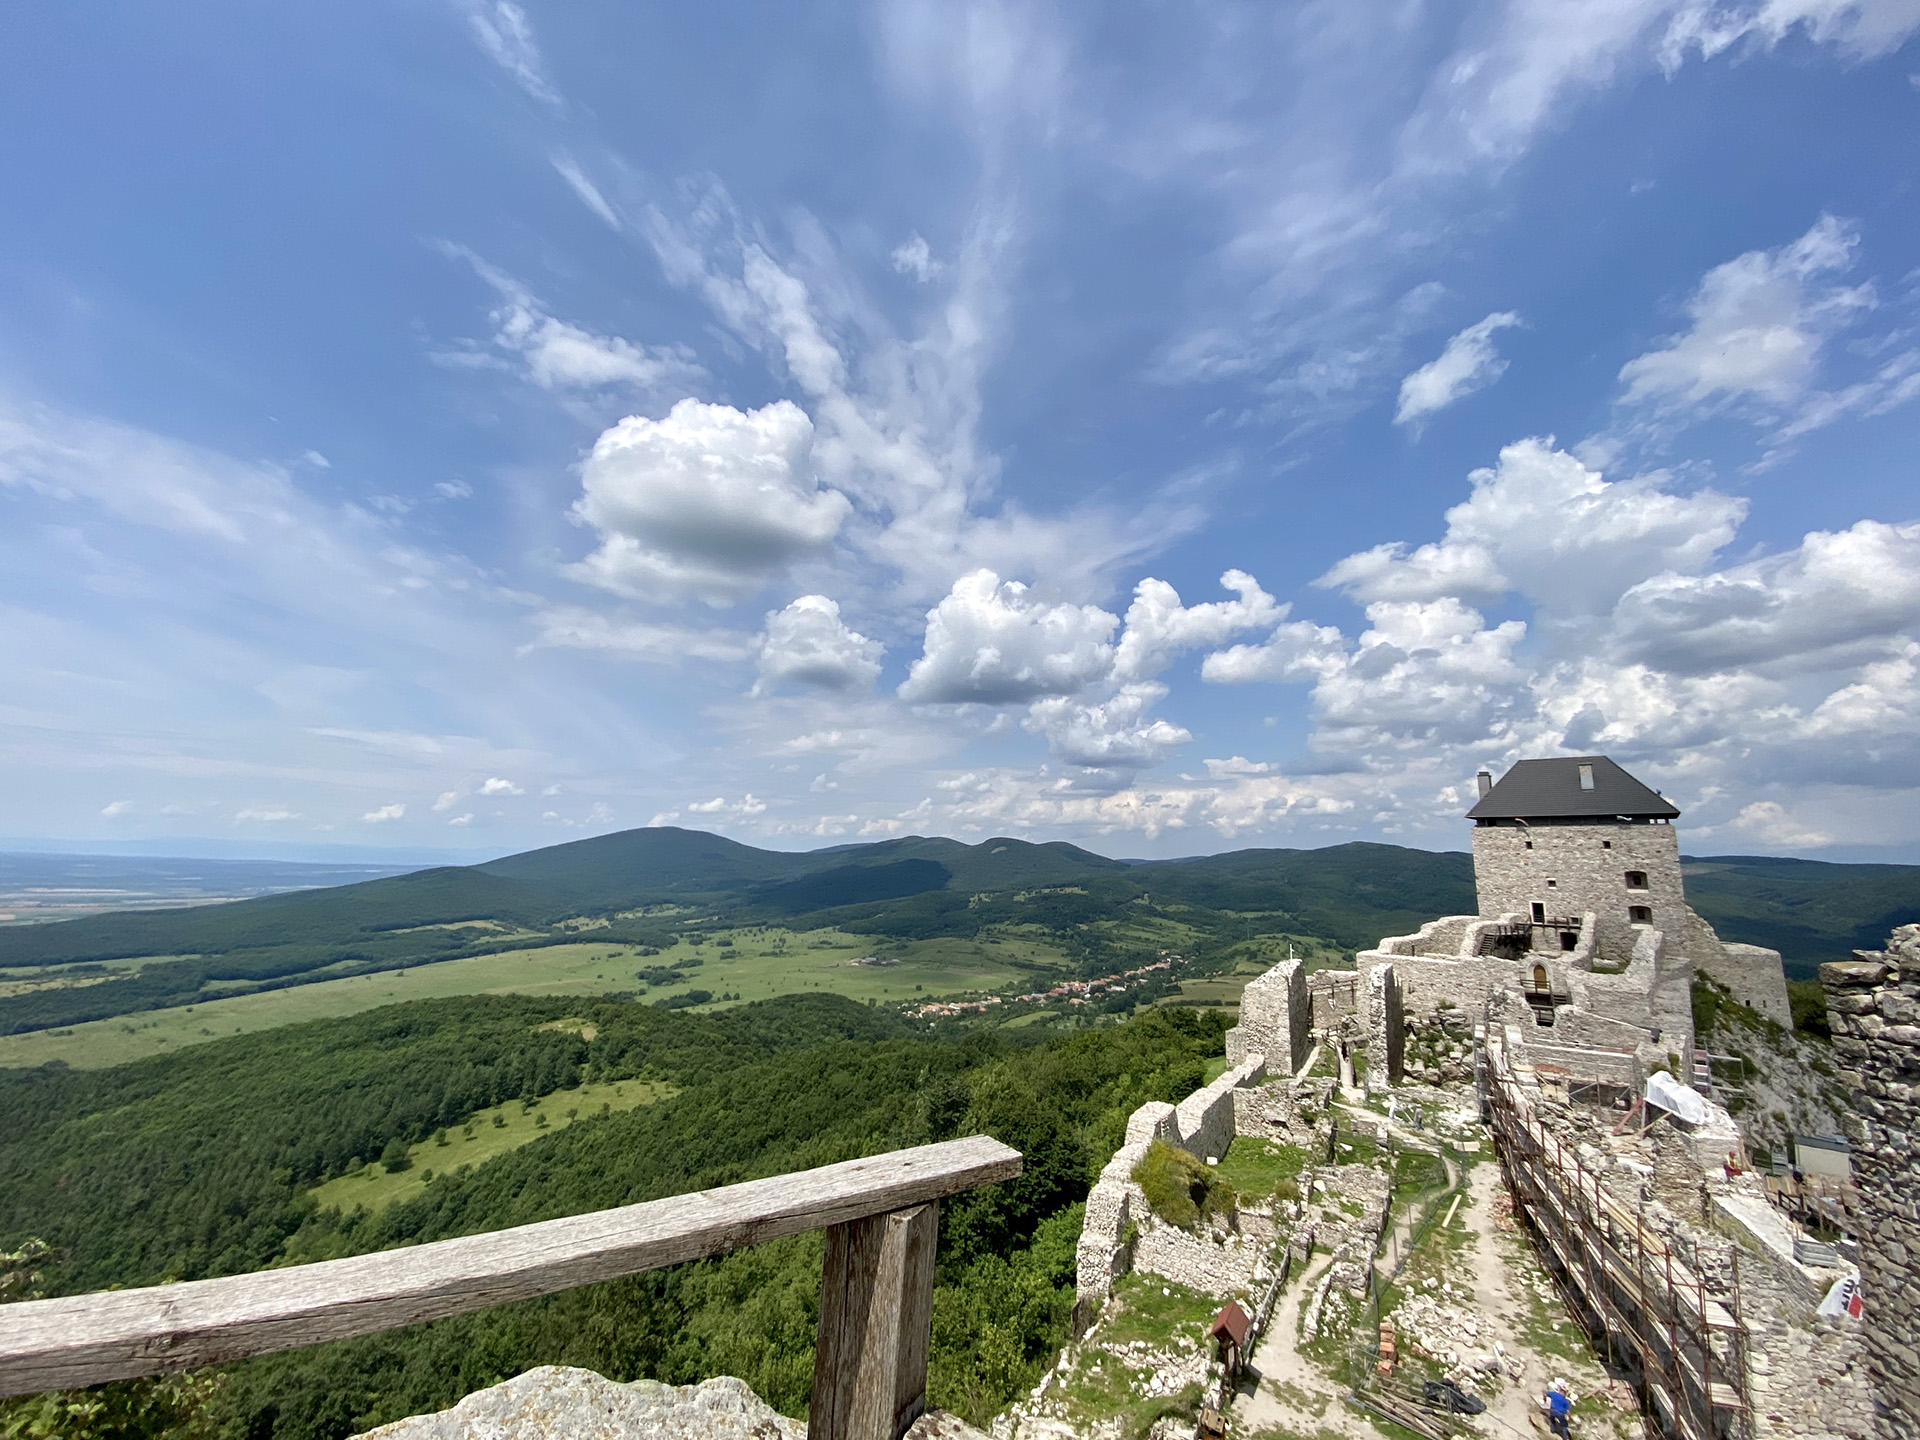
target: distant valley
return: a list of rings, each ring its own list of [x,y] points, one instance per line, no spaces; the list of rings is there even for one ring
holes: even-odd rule
[[[206,1039],[413,999],[477,993],[645,995],[662,1003],[713,1005],[816,989],[879,1001],[1007,991],[1118,972],[1167,950],[1186,956],[1190,996],[1209,975],[1256,969],[1292,944],[1326,962],[1437,915],[1474,909],[1469,856],[1362,843],[1311,850],[1248,850],[1189,860],[1127,863],[1064,844],[910,838],[804,853],[765,851],[706,833],[659,826],[583,840],[468,867],[442,867],[191,908],[133,910],[0,930],[0,1038],[0,1065],[109,1064]],[[1920,916],[1920,867],[1709,856],[1688,861],[1689,899],[1728,939],[1777,947],[1799,976]],[[157,883],[205,884],[210,862],[148,862]],[[863,971],[848,962],[884,956],[899,968]],[[293,879],[258,868],[253,885]],[[1213,991],[1230,1004],[1236,985]]]

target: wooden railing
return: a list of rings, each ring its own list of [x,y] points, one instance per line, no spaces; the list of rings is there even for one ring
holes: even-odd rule
[[[939,1198],[1019,1175],[1021,1154],[986,1136],[977,1136],[670,1198],[407,1248],[229,1277],[20,1303],[0,1308],[0,1397],[89,1385],[169,1370],[214,1364],[370,1334],[671,1266],[814,1229],[827,1229],[809,1440],[897,1440],[924,1409]]]

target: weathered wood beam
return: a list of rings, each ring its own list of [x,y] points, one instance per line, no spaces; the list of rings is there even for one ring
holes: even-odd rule
[[[990,1137],[977,1136],[715,1189],[419,1246],[238,1276],[13,1304],[0,1308],[0,1396],[75,1387],[174,1369],[214,1364],[388,1330],[684,1263],[768,1240],[884,1215],[1020,1174],[1021,1155]]]
[[[937,1235],[937,1203],[930,1203],[828,1229],[808,1433],[810,1440],[898,1440],[924,1411]]]

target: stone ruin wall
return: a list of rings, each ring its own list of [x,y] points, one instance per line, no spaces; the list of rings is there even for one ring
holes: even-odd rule
[[[1920,1146],[1915,1143],[1920,1127],[1920,926],[1908,925],[1895,930],[1885,952],[1856,952],[1855,960],[1821,966],[1834,1045],[1845,1067],[1840,1078],[1856,1095],[1856,1108],[1842,1121],[1852,1148],[1853,1179],[1860,1193],[1857,1218],[1870,1364],[1888,1435],[1908,1440],[1920,1437]]]
[[[1147,1268],[1142,1258],[1182,1266],[1182,1272],[1168,1276],[1216,1294],[1213,1256],[1202,1266],[1172,1241],[1148,1243],[1150,1235],[1130,1244],[1129,1235],[1150,1213],[1132,1173],[1155,1140],[1165,1141],[1205,1159],[1218,1159],[1235,1136],[1238,1094],[1262,1083],[1267,1078],[1264,1055],[1253,1054],[1177,1105],[1153,1101],[1138,1108],[1129,1119],[1124,1143],[1110,1159],[1088,1197],[1082,1233],[1077,1246],[1077,1320],[1084,1325],[1104,1302],[1116,1277],[1134,1268]],[[1258,1247],[1247,1247],[1244,1260],[1250,1272]]]
[[[1379,964],[1366,971],[1365,983],[1367,1071],[1364,1085],[1369,1094],[1380,1093],[1391,1085],[1399,1084],[1403,1078],[1404,1040],[1403,995],[1394,964]]]
[[[1279,963],[1246,985],[1240,1001],[1238,1023],[1226,1033],[1226,1053],[1230,1062],[1237,1065],[1253,1054],[1266,1055],[1274,1073],[1292,1075],[1300,1069],[1309,1053],[1312,1010],[1303,961],[1291,960]]]

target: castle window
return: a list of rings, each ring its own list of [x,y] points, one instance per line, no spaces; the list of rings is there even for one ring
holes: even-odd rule
[[[1546,920],[1544,903],[1534,902],[1531,907],[1533,923],[1543,924]]]
[[[1628,911],[1630,923],[1641,924],[1651,924],[1653,917],[1652,907],[1644,906],[1630,906]]]
[[[1610,840],[1603,840],[1601,843],[1603,849],[1610,849],[1612,848]]]
[[[1527,850],[1533,850],[1533,843],[1531,840],[1523,841],[1524,848]]]
[[[1592,764],[1581,764],[1578,768],[1580,790],[1589,791],[1594,790],[1594,772]]]
[[[1553,879],[1548,879],[1546,883],[1548,888],[1557,888],[1557,880]]]
[[[1625,872],[1625,883],[1627,888],[1631,890],[1648,890],[1648,876],[1646,872],[1637,870],[1630,870]]]

